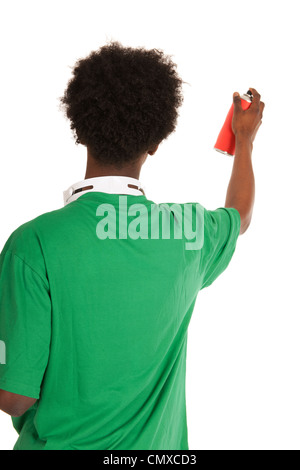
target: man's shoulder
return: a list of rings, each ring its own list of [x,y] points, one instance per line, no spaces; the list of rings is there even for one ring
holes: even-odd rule
[[[63,220],[67,212],[65,207],[64,207],[43,213],[32,219],[18,226],[11,234],[7,240],[3,248],[2,253],[9,251],[17,255],[25,251],[27,252],[29,248],[33,249],[34,246],[40,246],[40,239],[42,235],[55,229],[60,220]]]

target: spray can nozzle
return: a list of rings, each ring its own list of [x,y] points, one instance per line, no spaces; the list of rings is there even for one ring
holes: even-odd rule
[[[253,96],[253,95],[251,91],[249,89],[246,93],[246,96],[247,94],[250,98],[252,102]]]

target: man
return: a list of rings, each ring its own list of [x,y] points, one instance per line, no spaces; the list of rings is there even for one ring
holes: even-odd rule
[[[116,41],[78,61],[61,101],[77,142],[87,147],[87,165],[85,179],[64,192],[64,207],[42,215],[18,227],[7,240],[0,257],[0,338],[5,346],[6,359],[0,366],[0,409],[12,416],[13,424],[19,435],[14,449],[180,449],[188,449],[185,394],[185,367],[188,326],[199,291],[208,286],[226,269],[234,253],[237,239],[249,227],[254,203],[254,179],[251,160],[254,137],[261,122],[264,105],[255,89],[251,88],[253,102],[249,110],[243,111],[238,93],[234,94],[234,112],[232,127],[236,137],[236,152],[224,207],[209,211],[198,203],[172,204],[157,204],[147,199],[139,179],[141,168],[148,155],[153,155],[162,141],[175,130],[179,107],[182,103],[181,80],[171,59],[158,49],[126,48]]]

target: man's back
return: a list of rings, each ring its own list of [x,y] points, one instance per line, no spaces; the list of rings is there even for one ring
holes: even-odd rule
[[[158,205],[143,196],[124,196],[96,192],[84,194],[62,209],[45,214],[18,228],[8,240],[0,258],[0,286],[1,329],[7,348],[8,362],[0,367],[0,388],[39,399],[22,417],[12,419],[20,436],[15,449],[188,449],[185,397],[185,377],[187,330],[198,292],[212,283],[227,266],[232,256],[240,230],[240,216],[236,209],[221,208],[212,212],[195,203],[177,205],[178,213],[168,204]],[[173,229],[182,223],[178,215],[188,204],[192,210],[185,221],[198,216],[197,230],[201,231],[203,245],[188,250],[185,234],[180,238],[172,237]],[[165,238],[160,229],[157,238],[151,238],[151,215],[159,211],[169,215],[171,222],[171,236]],[[129,208],[138,203],[147,209],[141,214],[135,232],[128,227],[135,217],[128,216]],[[101,205],[103,217],[110,208],[102,204],[114,206],[116,235],[113,239],[114,214],[107,225],[99,225]],[[145,219],[149,230],[147,237],[134,239],[133,233],[143,232]],[[126,220],[127,238],[120,237]],[[106,229],[110,238],[103,236]]]

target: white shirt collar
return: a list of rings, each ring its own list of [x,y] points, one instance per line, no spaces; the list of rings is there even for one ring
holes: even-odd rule
[[[145,195],[139,180],[131,177],[123,176],[103,176],[99,177],[96,177],[83,180],[72,185],[67,190],[63,192],[64,206],[74,201],[82,195],[89,192],[103,192],[111,194]],[[130,187],[129,185],[135,186],[137,188]]]

